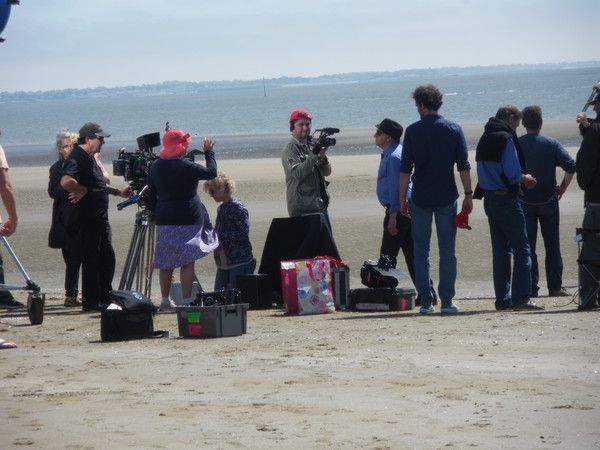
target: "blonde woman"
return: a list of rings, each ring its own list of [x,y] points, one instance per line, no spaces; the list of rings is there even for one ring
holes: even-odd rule
[[[219,172],[217,177],[204,183],[204,189],[216,202],[221,203],[217,210],[217,215],[215,227],[219,242],[219,247],[214,251],[214,255],[217,267],[217,272],[214,287],[215,291],[236,287],[236,279],[238,275],[253,274],[256,264],[252,252],[252,248],[249,238],[249,214],[245,205],[232,195],[235,193],[235,182],[224,173]]]

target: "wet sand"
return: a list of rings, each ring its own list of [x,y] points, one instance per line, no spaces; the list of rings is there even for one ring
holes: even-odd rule
[[[380,313],[339,312],[329,315],[288,317],[278,310],[248,312],[248,333],[240,337],[196,341],[179,339],[175,314],[157,314],[154,328],[169,330],[170,338],[119,343],[99,343],[99,314],[85,314],[62,307],[63,264],[59,252],[46,247],[51,204],[46,194],[47,168],[14,168],[9,171],[18,193],[20,226],[10,241],[30,275],[48,295],[44,324],[32,327],[22,311],[0,311],[0,337],[18,343],[18,349],[0,351],[0,447],[67,448],[182,448],[203,446],[213,448],[443,448],[588,448],[600,446],[599,418],[600,366],[598,312],[577,313],[572,298],[547,298],[543,274],[540,303],[547,309],[539,313],[493,311],[489,233],[481,201],[470,218],[473,231],[459,230],[457,241],[458,272],[457,302],[465,314],[456,317],[420,316],[415,311]],[[383,213],[374,196],[377,155],[342,156],[332,153],[331,209],[334,233],[342,258],[351,266],[351,287],[360,287],[359,269],[363,260],[378,257]],[[249,207],[255,255],[259,260],[272,217],[286,216],[282,168],[277,158],[244,160],[223,160],[218,166],[237,180],[238,195]],[[572,237],[583,216],[583,194],[574,182],[561,201],[561,242],[565,266],[564,283],[574,294],[577,281],[577,247]],[[118,213],[113,203],[110,212],[117,258],[116,285],[132,231],[135,209],[128,208]],[[215,270],[210,256],[197,264],[197,273],[206,289],[211,288]],[[437,253],[434,236],[432,243],[433,278],[437,280]],[[20,281],[20,275],[9,265],[9,281]],[[212,218],[216,206],[207,201]],[[540,261],[544,254],[538,242]],[[156,284],[153,299],[158,303]]]

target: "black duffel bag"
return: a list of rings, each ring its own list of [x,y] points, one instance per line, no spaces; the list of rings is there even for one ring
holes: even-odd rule
[[[361,281],[364,286],[371,288],[395,288],[398,284],[398,280],[395,276],[389,275],[386,273],[389,267],[383,264],[383,261],[376,262],[368,260],[364,262],[360,271]],[[384,266],[384,269],[379,266]]]
[[[155,332],[153,326],[153,317],[157,310],[157,308],[148,297],[136,291],[114,290],[110,292],[111,304],[101,312],[101,341],[118,341],[156,337],[161,337],[169,334],[164,331],[159,331]]]

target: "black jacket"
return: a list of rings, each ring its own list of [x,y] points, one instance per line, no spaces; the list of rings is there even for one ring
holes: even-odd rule
[[[595,121],[587,128],[579,150],[576,156],[576,166],[577,182],[580,187],[585,193],[584,202],[600,203],[600,122]]]
[[[60,183],[63,173],[63,168],[64,160],[61,158],[50,167],[49,172],[48,195],[53,199],[52,218],[51,225],[48,237],[48,245],[52,248],[64,248],[67,244],[67,234],[63,220],[63,213],[65,205],[68,204],[68,193],[61,187]]]

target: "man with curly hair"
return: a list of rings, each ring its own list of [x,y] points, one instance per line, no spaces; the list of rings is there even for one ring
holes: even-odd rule
[[[420,314],[427,314],[434,311],[432,292],[429,285],[430,275],[429,254],[433,216],[435,218],[439,249],[439,279],[438,294],[441,300],[441,314],[455,314],[460,311],[454,302],[457,260],[455,255],[457,198],[459,197],[454,175],[455,163],[460,176],[465,195],[461,210],[468,214],[472,209],[472,197],[470,169],[465,138],[459,125],[439,115],[438,111],[442,104],[442,94],[434,85],[424,85],[416,88],[412,95],[421,119],[408,127],[405,134],[400,170],[400,202],[402,214],[412,219],[411,227],[414,244],[414,259],[417,289],[421,300]],[[412,197],[407,195],[412,173]]]

